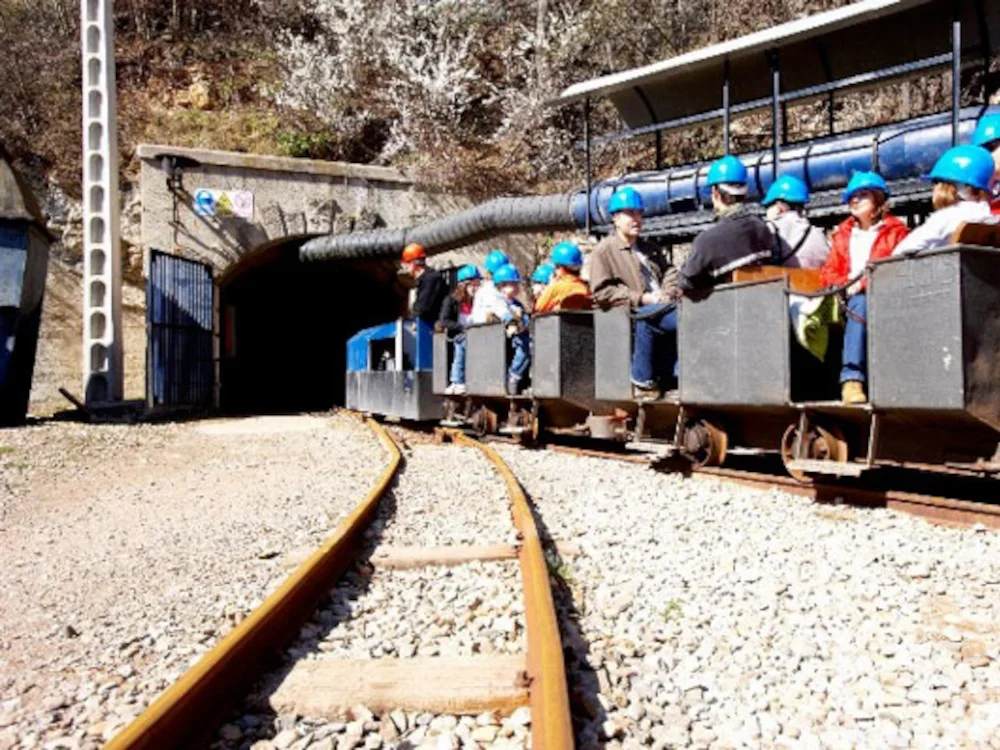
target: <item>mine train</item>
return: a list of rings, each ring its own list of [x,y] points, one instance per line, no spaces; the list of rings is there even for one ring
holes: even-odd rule
[[[510,350],[501,323],[467,328],[467,395],[444,397],[451,348],[447,336],[416,320],[401,320],[365,330],[349,339],[345,402],[349,408],[405,420],[466,426],[479,432],[528,436],[573,434],[621,444],[636,450],[683,455],[696,464],[718,466],[734,455],[779,455],[790,475],[803,480],[816,475],[858,476],[879,466],[927,467],[986,475],[1000,473],[1000,248],[961,244],[909,258],[893,258],[868,268],[869,404],[845,405],[838,400],[839,344],[831,339],[823,363],[801,345],[792,327],[788,298],[809,286],[808,272],[750,270],[701,299],[681,300],[678,327],[679,388],[666,399],[640,402],[633,399],[629,375],[633,325],[628,308],[537,315],[534,319],[530,395],[509,397],[505,389]],[[980,242],[997,244],[1000,228],[981,227]]]
[[[746,268],[704,298],[679,302],[679,387],[668,399],[635,402],[629,379],[633,326],[628,309],[545,314],[534,318],[530,396],[508,397],[504,388],[509,351],[501,324],[467,329],[467,396],[445,397],[450,342],[421,323],[404,320],[364,330],[349,340],[345,403],[355,409],[409,420],[442,421],[486,433],[583,435],[657,453],[683,455],[699,465],[720,465],[739,454],[779,455],[789,473],[802,480],[824,474],[851,478],[884,466],[911,466],[995,476],[1000,470],[1000,258],[997,226],[983,225],[957,237],[953,246],[868,267],[868,404],[844,405],[838,398],[839,343],[835,329],[822,362],[801,346],[790,316],[790,295],[820,290],[808,273]],[[688,242],[712,221],[700,191],[708,163],[664,167],[661,135],[718,122],[725,154],[733,144],[730,120],[754,112],[771,114],[770,149],[739,155],[751,174],[748,201],[758,201],[779,174],[795,174],[811,189],[810,218],[831,227],[843,213],[840,191],[855,171],[877,170],[891,186],[893,211],[915,225],[930,211],[930,183],[920,179],[948,147],[966,141],[1000,89],[994,53],[1000,46],[1000,2],[977,0],[864,0],[656,63],[569,86],[554,103],[583,107],[584,188],[568,194],[498,199],[416,227],[321,237],[302,245],[303,262],[395,257],[407,242],[417,242],[435,253],[512,232],[582,231],[592,235],[609,232],[608,201],[624,185],[641,193],[646,209],[643,231],[647,239],[669,245]],[[837,123],[839,97],[932,74],[951,75],[951,111],[845,132]],[[592,147],[632,136],[656,140],[656,169],[595,182],[590,170]],[[827,133],[794,143],[788,135],[789,110],[825,101]],[[589,132],[590,103],[608,99],[618,112],[624,129],[595,139]]]

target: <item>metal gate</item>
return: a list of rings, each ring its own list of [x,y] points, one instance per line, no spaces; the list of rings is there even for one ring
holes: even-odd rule
[[[147,318],[147,407],[212,406],[214,391],[213,298],[214,291],[212,269],[209,265],[152,249],[146,290]]]

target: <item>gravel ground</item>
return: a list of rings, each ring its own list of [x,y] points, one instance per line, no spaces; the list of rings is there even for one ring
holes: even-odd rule
[[[955,530],[889,511],[818,506],[798,497],[655,473],[642,467],[598,459],[499,447],[533,499],[552,537],[577,541],[583,554],[564,562],[559,571],[566,584],[560,603],[564,636],[573,653],[569,661],[579,746],[620,747],[985,747],[1000,748],[1000,536],[980,530]]]
[[[92,747],[109,738],[255,607],[289,572],[282,558],[317,546],[375,482],[387,459],[367,427],[347,416],[302,416],[159,425],[102,426],[55,422],[0,432],[0,747]]]
[[[312,621],[303,628],[301,641],[288,652],[293,659],[364,658],[398,658],[522,653],[525,649],[523,593],[517,561],[504,561],[404,570],[379,569],[362,562],[344,577]],[[506,489],[497,473],[477,449],[416,443],[406,450],[406,463],[395,486],[380,505],[379,514],[368,533],[370,555],[381,546],[491,545],[516,542]],[[352,750],[356,748],[420,748],[424,750],[454,750],[460,747],[505,749],[529,747],[530,711],[526,706],[505,717],[490,713],[475,716],[396,712],[380,716],[359,705],[336,723],[319,717],[280,715],[259,707],[276,684],[269,677],[255,698],[234,715],[217,737],[216,747],[261,750]]]

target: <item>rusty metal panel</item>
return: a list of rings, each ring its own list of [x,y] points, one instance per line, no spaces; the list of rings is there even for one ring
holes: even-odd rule
[[[532,380],[532,394],[539,398],[562,398],[589,399],[594,397],[594,315],[589,312],[567,312],[541,315],[535,319],[533,335]]]
[[[347,371],[346,376],[345,401],[347,407],[360,411],[418,421],[438,420],[444,417],[441,400],[433,394],[432,384],[433,374],[429,371]]]
[[[595,380],[595,397],[600,400],[627,401],[632,399],[630,375],[632,348],[632,324],[629,307],[617,307],[606,311],[600,311],[593,313],[595,360],[594,364]]]
[[[467,391],[470,395],[489,396],[506,396],[506,379],[508,356],[508,343],[502,323],[471,326],[466,329],[467,339],[466,374]]]
[[[872,270],[867,312],[868,318],[869,387],[872,404],[878,408],[956,410],[964,409],[963,336],[961,252],[949,251],[875,264]]]
[[[444,332],[435,332],[433,338],[433,393],[438,394],[443,394],[449,383],[449,370],[452,351],[452,347],[448,341],[448,334]]]
[[[680,363],[680,394],[682,402],[696,404],[768,406],[787,404],[790,399],[790,355],[789,344],[790,324],[784,279],[774,279],[769,281],[728,285],[718,288],[701,300],[684,299],[681,304],[678,327],[678,348]]]

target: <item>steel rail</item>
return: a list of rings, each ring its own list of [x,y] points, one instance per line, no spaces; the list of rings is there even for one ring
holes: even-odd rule
[[[270,656],[282,644],[293,638],[323,596],[357,557],[363,543],[363,533],[375,516],[380,499],[389,487],[401,462],[401,452],[383,427],[370,419],[367,423],[390,458],[390,462],[367,495],[314,554],[294,571],[278,589],[107,745],[110,750],[145,748],[191,747],[210,733],[222,716],[221,709],[240,697],[241,689],[258,671],[260,662]]]
[[[561,638],[549,578],[548,567],[542,548],[541,541],[528,499],[514,474],[494,449],[459,432],[451,432],[454,441],[460,444],[478,448],[494,465],[505,481],[510,498],[514,523],[522,539],[518,555],[524,588],[527,637],[527,659],[532,726],[532,747],[548,750],[569,750],[575,746]]]

